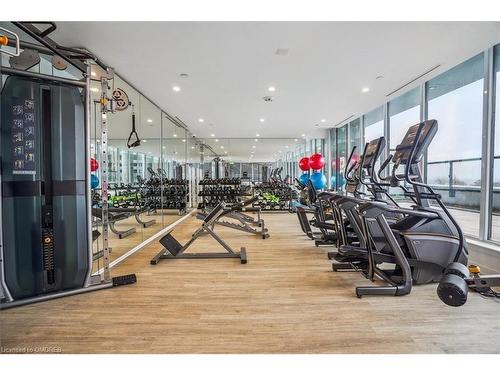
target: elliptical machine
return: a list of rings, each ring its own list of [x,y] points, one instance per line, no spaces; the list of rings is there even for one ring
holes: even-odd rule
[[[392,174],[383,180],[389,180],[392,186],[402,187],[405,196],[417,203],[410,209],[378,202],[367,202],[356,208],[363,221],[366,237],[370,239],[367,243],[367,248],[358,250],[358,255],[362,257],[364,253],[368,260],[367,278],[374,280],[376,276],[387,282],[387,286],[356,287],[356,294],[359,298],[365,295],[404,295],[410,293],[413,285],[439,281],[445,268],[450,262],[467,263],[468,253],[466,249],[463,234],[458,224],[442,202],[441,197],[428,185],[422,182],[419,163],[438,129],[437,120],[429,120],[410,127],[400,145],[396,146],[396,151],[392,159],[393,163]],[[379,233],[383,234],[386,246],[381,250],[372,239]],[[387,270],[378,266],[383,263],[392,263],[396,267],[392,270]],[[387,219],[387,215],[400,215],[400,218],[389,224]],[[412,187],[412,191],[399,185],[403,181]],[[405,166],[404,174],[397,174],[399,166]],[[438,207],[431,206],[431,202],[436,203]]]

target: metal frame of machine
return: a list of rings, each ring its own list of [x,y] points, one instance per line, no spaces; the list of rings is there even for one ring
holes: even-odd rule
[[[5,280],[3,244],[2,232],[0,235],[0,309],[8,308],[61,297],[98,290],[120,285],[135,283],[136,279],[135,273],[111,278],[109,267],[109,255],[108,236],[109,224],[107,216],[107,137],[107,115],[114,111],[114,103],[112,98],[108,98],[108,80],[113,77],[113,70],[100,62],[95,56],[84,50],[60,46],[47,36],[57,28],[54,22],[12,22],[15,26],[37,41],[40,45],[28,42],[21,41],[16,33],[9,30],[0,29],[3,33],[8,32],[14,36],[15,41],[9,41],[8,45],[16,47],[16,53],[7,53],[12,56],[20,55],[23,49],[30,49],[41,53],[59,57],[67,63],[79,70],[84,78],[80,80],[75,80],[12,68],[0,66],[0,74],[34,78],[42,81],[75,86],[84,90],[85,123],[86,181],[90,181],[90,136],[91,122],[90,109],[91,103],[90,86],[92,78],[92,67],[98,65],[103,72],[99,79],[101,83],[101,91],[100,106],[102,157],[103,162],[101,166],[103,206],[102,227],[101,238],[103,242],[102,256],[104,264],[104,273],[92,274],[93,254],[92,250],[91,205],[91,197],[90,184],[86,183],[87,218],[87,228],[89,241],[88,252],[88,269],[84,284],[79,288],[58,291],[15,300],[10,293]],[[49,25],[44,31],[34,25]],[[5,53],[5,49],[0,49],[0,53]],[[0,212],[2,212],[2,205],[0,201]],[[0,226],[2,220],[0,215]]]

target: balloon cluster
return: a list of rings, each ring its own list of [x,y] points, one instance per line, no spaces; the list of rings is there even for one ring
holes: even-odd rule
[[[299,180],[303,185],[307,184],[310,179],[315,189],[322,190],[325,186],[327,181],[325,175],[321,171],[325,164],[325,160],[323,156],[319,153],[315,153],[309,157],[305,157],[299,160],[299,168],[306,173],[304,173],[300,176]],[[314,172],[309,176],[309,171],[311,168]]]
[[[99,164],[97,160],[93,158],[91,158],[90,161],[90,167],[92,174],[91,175],[91,188],[94,189],[98,187],[100,182],[98,176],[94,174],[93,173],[94,172],[99,168]]]

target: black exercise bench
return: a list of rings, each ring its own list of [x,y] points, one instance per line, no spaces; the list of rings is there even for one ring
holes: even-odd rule
[[[245,247],[241,247],[240,252],[236,252],[218,235],[212,230],[213,226],[217,220],[224,212],[225,205],[224,202],[220,202],[204,219],[200,228],[195,231],[189,241],[184,245],[180,244],[172,235],[173,228],[164,236],[159,241],[164,247],[150,262],[153,266],[163,259],[209,259],[232,258],[239,258],[242,265],[247,263],[246,251]],[[184,253],[197,239],[205,233],[207,233],[215,239],[225,250],[224,252],[190,253]]]

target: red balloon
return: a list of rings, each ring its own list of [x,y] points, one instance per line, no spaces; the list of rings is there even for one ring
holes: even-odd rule
[[[315,154],[313,154],[309,159],[309,163],[310,167],[314,170],[319,170],[323,168],[325,164],[325,162],[324,158],[321,154],[317,153]]]
[[[308,171],[310,168],[310,159],[307,157],[303,157],[305,158],[300,159],[299,164],[299,168],[303,171]]]
[[[360,160],[360,155],[358,154],[353,154],[351,160],[353,162],[359,162]]]
[[[99,164],[97,160],[93,158],[91,158],[90,161],[90,166],[91,172],[95,172],[99,167]]]

